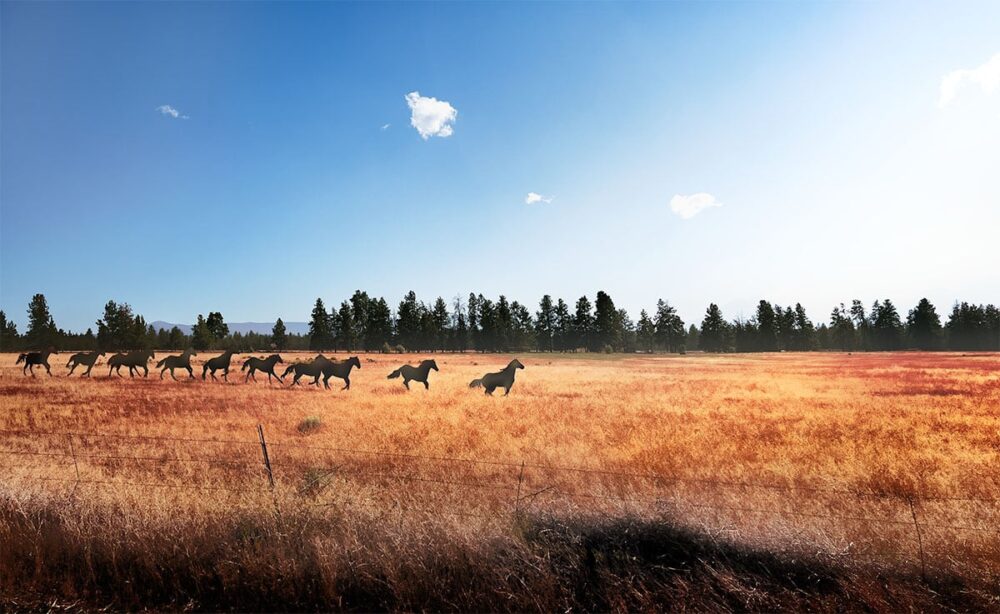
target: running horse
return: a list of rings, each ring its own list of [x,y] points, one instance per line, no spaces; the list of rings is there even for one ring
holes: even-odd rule
[[[429,389],[429,385],[428,378],[430,370],[439,371],[438,367],[434,360],[425,360],[415,367],[407,364],[402,366],[388,375],[387,379],[403,378],[404,387],[409,391],[409,381],[416,381],[424,384],[425,389]]]
[[[361,370],[361,362],[357,356],[353,356],[345,361],[341,362],[330,361],[321,367],[321,374],[323,377],[323,384],[326,389],[330,389],[328,382],[331,377],[335,377],[345,380],[345,385],[341,390],[347,390],[351,387],[349,378],[351,370],[355,367]],[[314,384],[318,382],[319,376],[317,376]]]
[[[148,361],[155,358],[155,351],[151,350],[137,350],[126,353],[119,353],[112,356],[108,361],[110,378],[113,371],[123,378],[120,372],[121,367],[126,366],[129,370],[130,377],[134,377],[140,368],[143,370],[143,377],[148,377]]]
[[[272,376],[282,382],[282,377],[275,373],[274,368],[276,363],[284,363],[279,354],[273,354],[265,359],[255,357],[251,357],[244,362],[241,371],[248,371],[245,378],[245,382],[252,378],[256,382],[255,371],[260,371],[268,374],[268,383],[271,383]]]
[[[174,374],[174,369],[179,368],[188,370],[190,380],[195,378],[190,362],[190,357],[198,355],[190,349],[186,349],[180,356],[168,356],[157,363],[156,367],[161,368],[160,379],[163,379],[164,373],[169,369],[172,379],[176,381]]]
[[[90,377],[91,371],[95,365],[99,357],[106,354],[102,351],[94,351],[92,352],[84,352],[73,354],[68,361],[66,366],[70,369],[68,375],[72,375],[77,367],[82,365],[87,367],[80,377]]]
[[[501,387],[505,389],[505,396],[509,395],[510,390],[513,386],[517,369],[524,369],[524,366],[517,359],[513,359],[502,371],[488,374],[481,378],[473,380],[468,386],[471,388],[483,387],[486,395],[491,395],[496,388]]]
[[[223,379],[228,382],[228,374],[232,357],[235,352],[232,350],[228,350],[219,356],[210,359],[204,363],[203,368],[202,379],[205,380],[207,371],[211,371],[211,376],[215,382],[217,380],[215,373],[218,369],[223,371]]]
[[[26,375],[30,373],[32,377],[36,377],[33,371],[33,366],[43,366],[50,377],[52,376],[48,359],[50,355],[59,353],[51,346],[48,350],[39,352],[31,352],[19,354],[15,364],[25,364],[21,372]]]
[[[294,372],[294,379],[290,385],[298,385],[300,378],[304,376],[313,377],[314,381],[310,384],[318,386],[323,366],[334,362],[320,354],[319,354],[312,361],[305,363],[300,362],[289,365],[283,374],[283,378]]]

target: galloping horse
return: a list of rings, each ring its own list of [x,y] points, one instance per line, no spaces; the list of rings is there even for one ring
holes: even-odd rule
[[[190,379],[194,379],[193,370],[190,363],[190,358],[197,354],[190,349],[186,349],[180,356],[168,356],[157,363],[156,367],[161,369],[160,379],[163,379],[164,372],[169,369],[172,379],[176,380],[174,373],[174,368],[182,368],[188,371]]]
[[[425,389],[429,389],[428,376],[431,369],[435,371],[439,370],[434,360],[424,360],[416,367],[409,365],[404,365],[399,368],[388,375],[386,379],[393,379],[402,376],[404,385],[409,391],[409,381],[416,381],[425,384]]]
[[[345,380],[345,387],[341,390],[346,390],[350,388],[350,381],[349,376],[353,367],[361,368],[361,362],[357,356],[353,356],[345,361],[341,362],[330,361],[321,367],[321,373],[323,376],[323,384],[326,389],[330,389],[328,381],[333,376]],[[318,381],[319,377],[317,376],[314,384]]]
[[[32,352],[20,354],[15,364],[25,363],[21,373],[26,374],[30,372],[31,376],[34,377],[33,367],[37,365],[44,366],[49,376],[51,377],[51,371],[48,362],[49,355],[59,353],[53,348],[49,348],[48,350],[40,352]]]
[[[81,377],[85,376],[90,377],[91,371],[99,357],[106,354],[102,351],[94,351],[92,352],[85,352],[73,354],[68,361],[66,366],[70,368],[68,375],[72,375],[77,366],[83,365],[88,368],[82,373]]]
[[[216,371],[221,369],[223,372],[223,379],[228,382],[228,373],[230,366],[232,357],[235,352],[232,350],[228,350],[221,355],[210,359],[204,363],[203,370],[202,379],[206,380],[206,374],[210,369],[213,380],[217,381],[215,374]]]
[[[241,371],[249,370],[245,378],[245,382],[252,378],[256,381],[254,374],[257,369],[268,374],[268,382],[271,383],[272,376],[283,382],[282,378],[275,373],[274,369],[275,363],[284,363],[279,354],[274,354],[264,359],[251,357],[244,362]]]
[[[322,368],[324,365],[334,363],[321,354],[310,362],[306,363],[296,363],[289,365],[282,376],[287,376],[291,373],[295,374],[291,385],[298,385],[300,377],[307,376],[314,377],[314,381],[310,384],[319,386],[319,378],[322,373]]]
[[[516,370],[525,368],[517,359],[513,359],[502,371],[485,375],[483,378],[474,380],[469,384],[469,388],[484,387],[486,395],[491,395],[496,388],[501,387],[505,388],[505,397],[509,394],[514,382]]]
[[[148,361],[155,358],[155,351],[151,350],[135,350],[124,354],[120,353],[116,354],[110,358],[108,362],[109,368],[109,378],[113,370],[122,378],[120,370],[122,366],[128,367],[131,378],[141,368],[144,372],[142,377],[148,377]]]

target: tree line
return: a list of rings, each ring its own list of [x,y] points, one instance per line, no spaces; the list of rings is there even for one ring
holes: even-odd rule
[[[410,291],[393,311],[386,300],[359,290],[337,307],[328,309],[321,297],[314,302],[307,335],[290,334],[279,317],[270,334],[230,332],[221,312],[200,313],[189,335],[177,328],[157,330],[125,302],[107,301],[102,317],[82,335],[57,328],[43,293],[34,295],[28,306],[28,327],[22,335],[0,310],[0,348],[7,351],[54,348],[78,350],[179,349],[252,351],[275,350],[412,352],[463,351],[498,352],[684,352],[694,350],[710,352],[755,352],[833,350],[851,351],[938,350],[1000,350],[1000,311],[992,304],[955,303],[945,323],[932,303],[924,298],[903,316],[890,299],[875,301],[868,309],[859,299],[833,308],[828,321],[814,324],[801,304],[783,306],[761,299],[751,317],[727,320],[718,306],[710,303],[699,326],[685,323],[669,303],[660,299],[650,313],[643,309],[635,321],[603,291],[598,291],[593,302],[584,295],[571,304],[545,294],[534,309],[501,295],[495,300],[475,292],[447,303],[441,296],[427,304]]]

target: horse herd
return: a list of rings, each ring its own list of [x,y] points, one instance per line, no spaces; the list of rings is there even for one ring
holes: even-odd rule
[[[273,354],[265,358],[251,357],[244,361],[241,370],[246,372],[244,382],[257,381],[255,375],[257,371],[267,374],[269,385],[274,378],[283,383],[286,376],[293,375],[292,385],[297,385],[302,377],[313,377],[312,385],[319,386],[320,377],[326,389],[330,389],[329,379],[335,377],[346,382],[342,390],[350,389],[350,374],[353,368],[362,369],[360,360],[356,355],[343,361],[332,360],[320,354],[310,361],[290,364],[280,376],[275,370],[275,365],[285,362],[279,354]],[[148,377],[148,362],[156,357],[153,350],[136,350],[112,355],[108,360],[110,378],[114,372],[122,378],[121,367],[127,367],[131,378],[142,370],[142,377]],[[482,387],[486,395],[492,395],[497,388],[504,388],[506,397],[513,385],[516,371],[525,367],[515,358],[501,371],[488,374],[469,383],[470,388]],[[429,390],[429,372],[439,370],[435,360],[424,360],[418,366],[404,365],[389,374],[388,379],[402,378],[407,391],[412,380],[422,384]],[[196,379],[190,358],[197,354],[189,349],[179,355],[166,357],[155,364],[160,370],[160,380],[167,371],[176,382],[175,369],[187,370],[190,379]],[[15,364],[25,364],[21,373],[35,377],[33,366],[44,367],[48,375],[52,375],[48,360],[50,355],[59,353],[51,349],[47,351],[20,354]],[[209,375],[217,382],[216,372],[220,370],[223,380],[227,382],[234,351],[229,350],[203,363],[202,379]],[[107,353],[101,351],[74,353],[66,364],[71,376],[77,367],[86,367],[81,376],[89,377],[98,359]]]

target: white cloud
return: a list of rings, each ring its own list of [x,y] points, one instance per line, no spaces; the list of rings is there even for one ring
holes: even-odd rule
[[[670,203],[671,210],[683,219],[690,219],[706,208],[717,207],[722,206],[722,203],[718,202],[713,195],[703,192],[690,195],[674,195]]]
[[[457,111],[450,103],[431,97],[424,97],[415,91],[404,96],[411,111],[411,124],[425,141],[431,136],[448,137],[454,133],[452,123],[457,119]]]
[[[189,119],[189,117],[180,113],[179,111],[170,105],[162,105],[156,108],[161,114],[169,116],[176,119]]]
[[[380,127],[380,130],[384,131],[388,130],[391,126],[390,122],[385,124]]]
[[[524,200],[525,204],[533,204],[541,202],[544,203],[551,203],[554,197],[546,197],[540,194],[533,192],[529,192]]]
[[[943,77],[940,88],[939,107],[944,108],[953,102],[956,98],[960,89],[967,84],[978,85],[986,95],[992,94],[1000,89],[1000,53],[996,53],[990,60],[978,67],[970,69],[959,69],[951,72]]]

